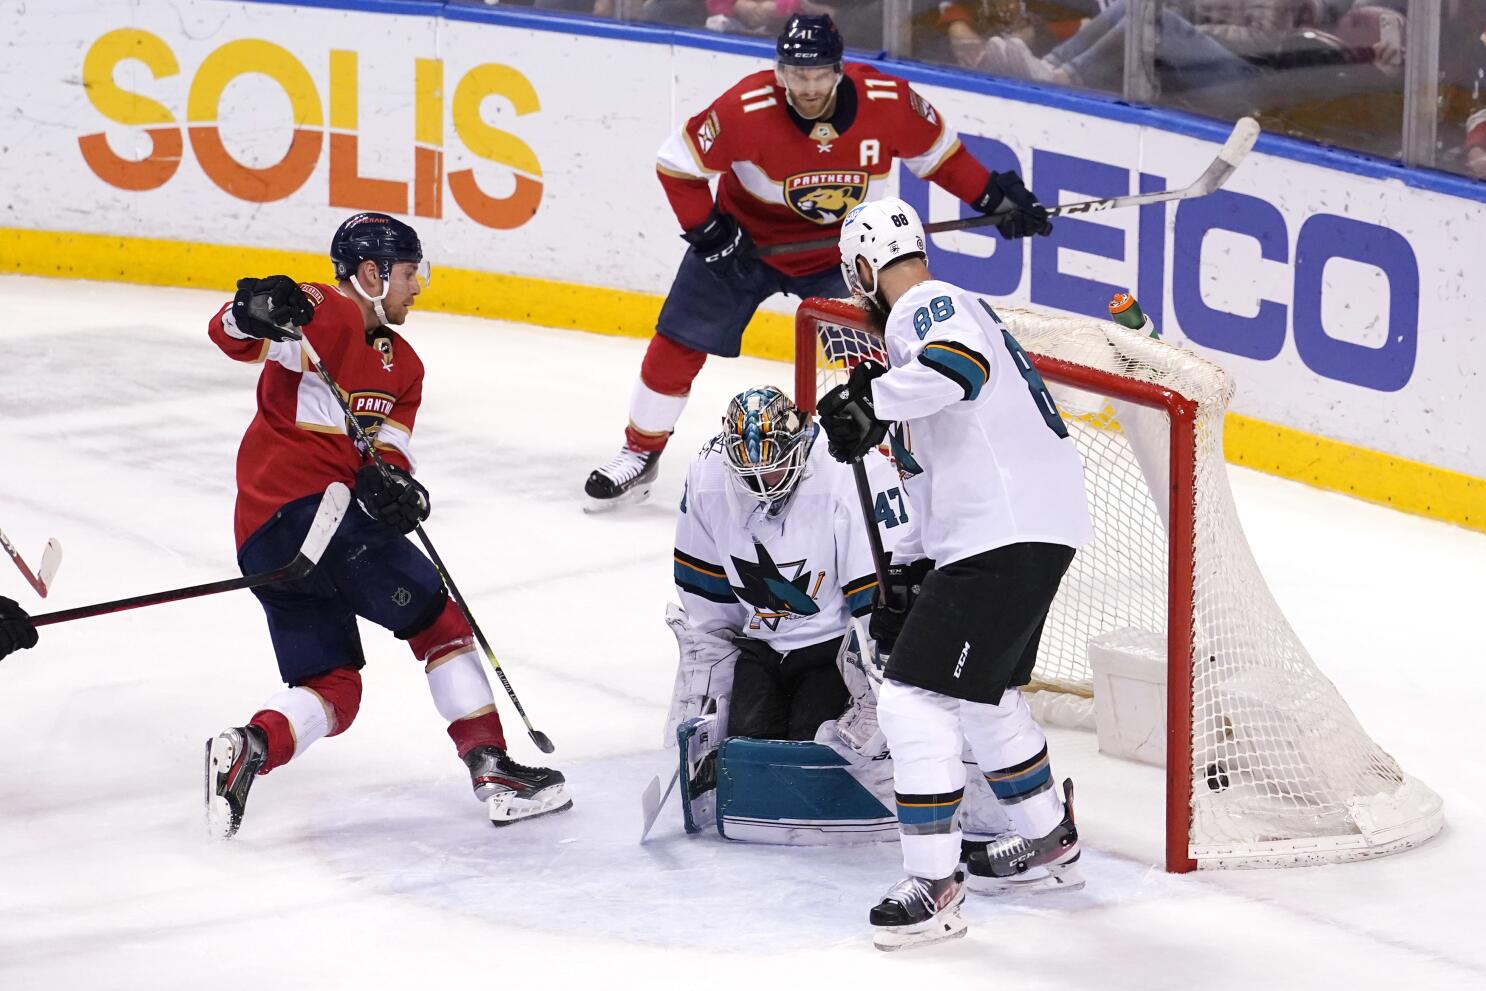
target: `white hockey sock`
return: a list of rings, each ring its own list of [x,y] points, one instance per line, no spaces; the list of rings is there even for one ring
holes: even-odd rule
[[[1045,836],[1057,826],[1063,815],[1062,801],[1053,783],[1045,734],[1034,718],[1019,690],[1009,689],[997,705],[965,701],[960,702],[961,723],[981,769],[1017,833],[1030,839]]]
[[[629,415],[630,423],[639,431],[650,434],[668,434],[673,431],[687,403],[689,397],[685,395],[678,396],[666,395],[653,390],[637,377],[631,399]]]
[[[263,709],[280,713],[288,722],[294,735],[295,743],[294,757],[298,757],[313,743],[327,734],[331,727],[326,705],[318,694],[308,688],[294,687],[275,694],[263,705]]]
[[[477,651],[469,649],[440,660],[436,666],[426,672],[431,694],[439,713],[450,723],[468,716],[483,708],[494,706],[493,693]]]
[[[893,756],[895,789],[905,872],[922,878],[941,879],[953,873],[959,862],[961,835],[958,823],[958,810],[965,784],[965,769],[961,759],[963,740],[959,726],[958,700],[889,679],[882,684],[877,705],[877,718]]]

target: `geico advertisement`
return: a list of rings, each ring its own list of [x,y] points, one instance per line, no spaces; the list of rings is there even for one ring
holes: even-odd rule
[[[145,0],[116,15],[7,7],[0,20],[13,40],[0,84],[12,100],[6,222],[22,226],[320,250],[328,231],[350,209],[384,209],[412,218],[437,264],[654,293],[665,293],[684,245],[654,174],[655,151],[671,130],[765,60],[687,48],[438,19],[207,0]],[[1480,204],[1254,152],[1222,192],[1202,199],[1061,219],[1051,237],[1009,243],[981,230],[935,235],[930,246],[936,274],[989,294],[1076,313],[1099,314],[1115,289],[1131,288],[1167,336],[1224,364],[1240,383],[1234,409],[1261,419],[1483,477],[1486,452],[1475,425],[1486,421],[1486,390],[1479,389],[1485,285],[1477,246],[1486,211]],[[1018,169],[1046,203],[1186,186],[1210,163],[1219,143],[935,85],[918,86],[990,169]],[[900,192],[931,221],[967,212],[946,193],[900,170],[866,195]]]

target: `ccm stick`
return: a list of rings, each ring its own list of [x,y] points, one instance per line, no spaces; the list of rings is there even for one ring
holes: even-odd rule
[[[39,568],[33,573],[10,541],[0,531],[0,544],[9,555],[28,582],[40,597],[45,598],[48,594],[53,579],[62,559],[62,549],[60,544],[55,538],[49,539],[42,556]]]
[[[304,541],[294,559],[279,569],[210,583],[120,599],[39,615],[32,618],[32,624],[38,627],[138,608],[302,578],[316,566],[326,546],[337,530],[350,502],[349,489],[342,483],[336,482],[327,487]]]
[[[512,703],[523,721],[532,741],[542,753],[552,753],[555,748],[547,735],[535,729],[510,683],[502,667],[448,571],[420,523],[414,527],[419,539],[450,592]],[[365,429],[353,414],[346,398],[322,362],[316,350],[302,330],[294,329],[304,355],[335,397],[357,439],[386,481],[391,484],[392,477],[385,462],[378,453]]]
[[[1193,198],[1210,194],[1223,186],[1251,150],[1260,134],[1260,127],[1252,117],[1244,117],[1237,122],[1214,160],[1196,181],[1184,188],[1063,204],[1047,208],[1050,217],[1080,214]],[[990,214],[927,224],[924,228],[926,235],[993,225],[1004,220],[1008,211],[998,211]],[[839,237],[776,244],[758,248],[756,252],[759,256],[772,256],[819,249],[838,245]]]

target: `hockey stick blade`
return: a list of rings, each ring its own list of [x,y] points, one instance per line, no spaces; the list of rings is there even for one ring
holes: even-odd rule
[[[39,615],[32,618],[33,625],[37,627],[236,590],[249,589],[268,584],[302,578],[312,571],[341,522],[350,502],[349,489],[343,483],[337,482],[327,487],[305,539],[293,560],[281,568],[268,572],[110,601]]]
[[[55,538],[49,539],[39,567],[34,574],[2,531],[0,533],[0,546],[6,551],[38,596],[44,598],[48,595],[52,580],[61,562],[61,545]]]
[[[657,820],[665,804],[679,779],[680,769],[679,765],[673,770],[669,783],[662,795],[659,776],[654,776],[642,795],[643,827],[640,842],[644,843]]]
[[[1050,217],[1073,215],[1186,199],[1209,194],[1222,187],[1252,149],[1261,132],[1258,122],[1250,117],[1243,117],[1237,122],[1215,158],[1196,181],[1184,188],[1057,205],[1047,208]],[[925,235],[996,225],[1005,219],[1006,213],[997,212],[967,218],[931,223],[924,226]],[[759,247],[755,254],[766,257],[821,249],[839,244],[839,238],[822,238],[804,241],[783,243]]]

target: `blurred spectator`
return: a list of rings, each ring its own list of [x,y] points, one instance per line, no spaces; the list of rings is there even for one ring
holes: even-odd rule
[[[1440,74],[1440,128],[1438,137],[1442,147],[1439,167],[1486,180],[1486,0],[1445,0],[1442,10],[1439,64]]]

